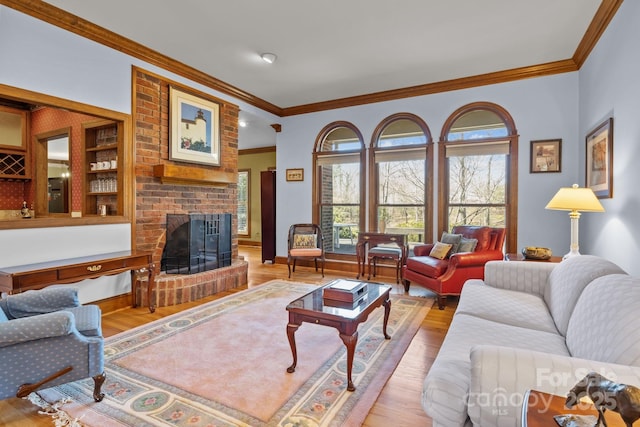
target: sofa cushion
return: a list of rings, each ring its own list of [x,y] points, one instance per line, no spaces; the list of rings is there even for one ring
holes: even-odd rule
[[[489,320],[510,325],[558,334],[555,324],[543,299],[539,296],[531,293],[495,288],[486,284],[480,280],[468,280],[463,287],[456,313],[463,313]]]
[[[568,324],[577,301],[586,286],[598,277],[610,274],[625,274],[624,270],[612,262],[600,257],[589,255],[569,257],[554,268],[549,277],[549,284],[545,290],[544,297],[546,303],[558,329],[562,335],[566,335]]]
[[[436,278],[442,275],[447,270],[448,264],[448,260],[442,260],[427,256],[421,256],[419,257],[408,257],[406,264],[406,268],[412,271],[428,277]]]
[[[476,345],[489,343],[497,345],[548,352],[553,354],[568,355],[563,337],[557,334],[511,326],[461,313],[455,315],[437,357],[424,380],[422,400],[423,409],[433,418],[438,420],[442,425],[453,426],[463,426],[467,418],[467,402],[471,377],[470,360],[471,349]],[[448,420],[447,424],[442,420]]]
[[[572,356],[625,365],[640,366],[640,278],[629,276],[625,274],[616,274],[601,277],[595,280],[585,288],[576,305],[568,325],[566,337],[567,345]]]

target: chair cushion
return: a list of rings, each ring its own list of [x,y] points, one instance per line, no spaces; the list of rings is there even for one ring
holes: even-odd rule
[[[292,249],[289,251],[289,255],[299,257],[297,256],[306,257],[321,256],[323,251],[319,248],[295,248],[297,249]]]
[[[430,257],[433,257],[441,260],[446,258],[453,248],[452,244],[440,242],[436,242],[429,254]]]
[[[7,303],[8,313],[12,318],[18,318],[58,311],[64,308],[76,307],[80,305],[77,294],[77,288],[69,287],[52,287],[39,290],[32,290],[13,295],[9,295],[6,299]]]
[[[368,257],[371,258],[373,257],[399,259],[402,254],[402,249],[395,247],[383,247],[379,246],[375,247],[368,251]]]
[[[458,247],[460,243],[463,236],[462,234],[455,234],[444,232],[443,231],[441,238],[440,237],[440,242],[447,244],[451,244],[452,245],[449,254],[455,253],[458,251]]]
[[[478,243],[478,239],[470,239],[463,237],[460,242],[457,249],[456,253],[473,252],[476,248]]]
[[[428,277],[436,278],[444,274],[448,267],[448,260],[442,260],[427,256],[422,256],[420,257],[411,257],[407,259],[406,267],[407,269],[421,274]]]
[[[295,249],[306,248],[317,248],[317,234],[295,234],[294,237],[293,246],[291,246]]]

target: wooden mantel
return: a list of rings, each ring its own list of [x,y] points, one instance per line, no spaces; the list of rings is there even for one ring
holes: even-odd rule
[[[237,174],[206,168],[167,164],[157,164],[153,169],[155,177],[159,177],[163,183],[211,186],[224,187],[230,184],[237,183]]]

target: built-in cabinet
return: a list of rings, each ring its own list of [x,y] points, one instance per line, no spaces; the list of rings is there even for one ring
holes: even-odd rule
[[[83,147],[84,155],[84,177],[83,188],[84,193],[83,216],[102,215],[123,215],[123,169],[122,165],[123,133],[122,124],[112,121],[97,121],[83,125],[84,141]]]
[[[27,131],[29,124],[29,116],[27,111],[4,106],[0,105],[0,179],[15,180],[27,180],[32,178],[29,155],[29,146],[27,142]]]

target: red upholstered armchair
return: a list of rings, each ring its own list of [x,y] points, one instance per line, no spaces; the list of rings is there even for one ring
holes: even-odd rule
[[[406,264],[403,268],[403,280],[405,291],[409,290],[411,281],[436,293],[438,297],[438,307],[443,310],[448,295],[460,295],[462,287],[466,280],[473,278],[484,279],[484,266],[487,261],[504,259],[503,248],[505,236],[505,229],[480,226],[455,226],[450,234],[459,235],[466,239],[477,239],[477,244],[473,252],[462,252],[452,253],[447,257],[440,259],[429,256],[434,244],[419,245],[414,248],[414,255],[407,258]]]

